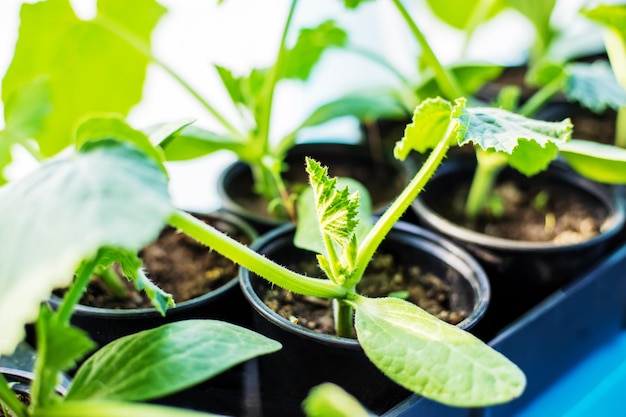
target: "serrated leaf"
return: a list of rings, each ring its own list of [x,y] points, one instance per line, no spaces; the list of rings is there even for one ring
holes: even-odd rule
[[[76,130],[75,139],[75,145],[78,150],[88,142],[107,141],[113,139],[131,144],[153,159],[161,168],[166,173],[167,171],[163,164],[164,158],[163,154],[160,148],[155,148],[144,133],[129,126],[121,116],[114,114],[100,115],[90,117],[81,121]]]
[[[313,388],[303,402],[303,408],[307,417],[370,417],[371,415],[353,396],[349,394],[340,387],[331,383],[324,383]]]
[[[568,76],[566,84],[565,93],[567,97],[570,101],[577,101],[583,106],[597,113],[601,113],[608,108],[617,110],[621,107],[626,106],[626,90],[618,82],[611,68],[607,62],[603,61],[597,61],[591,64],[579,63],[572,63],[567,66],[567,72]]]
[[[572,139],[571,141],[559,145],[559,149],[561,154],[572,168],[582,175],[594,181],[611,184],[626,184],[626,149],[600,143],[583,140]]]
[[[340,48],[346,45],[348,36],[345,31],[339,27],[332,20],[328,20],[313,28],[305,28],[301,29],[296,44],[286,52],[283,78],[305,81],[309,78],[312,71],[326,50],[332,47]]]
[[[327,236],[342,247],[345,247],[350,241],[354,233],[359,222],[358,216],[359,198],[357,193],[351,193],[347,185],[341,189],[337,189],[337,178],[328,178],[328,169],[322,166],[316,161],[310,158],[306,158],[306,168],[313,193],[315,202],[316,217],[318,222],[318,229],[322,236]]]
[[[524,139],[520,139],[517,146],[513,151],[511,155],[507,155],[508,164],[521,173],[529,177],[545,170],[549,165],[558,155],[558,148],[556,144],[552,142],[548,142],[543,146],[536,142]]]
[[[438,319],[411,303],[397,298],[370,298],[360,297],[354,301],[356,313],[355,324],[360,344],[371,361],[389,377],[403,386],[423,396],[445,404],[466,407],[483,406],[507,402],[521,395],[526,383],[524,374],[516,365],[471,334]]]
[[[458,117],[460,123],[466,131],[464,136],[459,145],[472,143],[485,150],[491,149],[495,151],[511,154],[521,141],[533,141],[545,148],[547,143],[560,143],[569,141],[573,127],[570,120],[566,119],[560,122],[549,122],[526,118],[520,115],[500,109],[484,107],[476,107],[474,108],[466,108]]]
[[[457,123],[451,116],[456,110],[451,103],[441,98],[431,98],[423,101],[414,111],[412,121],[406,128],[402,139],[396,143],[394,150],[394,154],[397,159],[404,160],[412,150],[423,153],[435,147],[442,139],[446,137],[452,123]],[[463,107],[465,101],[461,100],[456,102],[457,107]]]
[[[0,340],[0,353],[9,354],[21,339],[24,324],[35,319],[41,302],[47,299],[52,289],[69,286],[75,270],[84,259],[91,259],[102,246],[116,246],[135,252],[156,238],[173,210],[169,200],[166,175],[152,160],[136,149],[118,142],[103,142],[85,148],[78,154],[68,158],[50,160],[28,176],[0,188],[0,227],[4,237],[0,242],[0,326],[3,330],[3,336]]]
[[[166,10],[154,0],[142,0],[129,2],[124,0],[99,0],[97,14],[93,21],[83,21],[75,15],[68,0],[48,0],[32,4],[23,3],[20,15],[21,22],[13,59],[2,82],[2,97],[5,103],[9,96],[29,82],[41,76],[49,76],[52,110],[41,132],[35,135],[43,155],[50,157],[71,144],[73,130],[77,121],[92,112],[116,112],[125,115],[141,98],[146,69],[150,59],[113,32],[120,29],[134,36],[147,51],[150,51],[150,33]]]
[[[320,229],[318,218],[315,193],[313,187],[308,187],[298,195],[297,208],[298,218],[296,231],[293,244],[297,247],[311,251],[315,253],[327,255],[323,238]],[[371,198],[367,189],[360,183],[354,179],[346,178],[336,178],[336,187],[344,189],[347,187],[351,196],[358,192],[359,200],[359,207],[356,219],[358,223],[355,230],[355,235],[358,241],[362,241],[372,227],[372,219]]]
[[[187,388],[219,374],[229,368],[257,356],[280,350],[281,344],[254,332],[225,322],[210,320],[186,320],[165,325],[121,338],[105,346],[89,358],[78,371],[66,397],[67,401],[88,400],[129,401],[141,401],[160,397]]]

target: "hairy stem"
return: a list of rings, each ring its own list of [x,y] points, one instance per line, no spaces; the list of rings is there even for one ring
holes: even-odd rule
[[[65,295],[61,304],[57,312],[57,318],[60,323],[69,324],[70,319],[75,307],[79,302],[93,275],[94,271],[100,260],[100,254],[82,265],[76,278]]]
[[[304,295],[326,298],[343,298],[347,296],[347,290],[327,279],[311,278],[297,273],[277,264],[251,249],[183,211],[176,211],[169,219],[169,224],[179,229],[191,237],[269,281],[289,291]]]
[[[354,337],[354,322],[353,324],[354,311],[353,307],[341,300],[334,299],[333,302],[334,319],[335,323],[335,329],[338,336],[351,338]]]
[[[98,273],[98,275],[113,296],[118,299],[125,299],[128,295],[128,291],[121,278],[111,267],[108,267]]]

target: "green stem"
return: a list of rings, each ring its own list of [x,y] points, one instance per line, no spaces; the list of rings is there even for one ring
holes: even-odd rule
[[[496,152],[489,152],[478,149],[476,152],[477,160],[477,166],[470,188],[465,207],[465,215],[467,219],[474,221],[484,206],[487,199],[492,190],[498,175],[503,168],[508,164],[505,156]]]
[[[335,327],[336,332],[338,336],[345,337],[354,337],[354,322],[353,324],[354,311],[353,307],[348,304],[342,300],[333,299],[333,304]]]
[[[71,316],[75,307],[79,302],[93,275],[94,271],[100,260],[100,253],[91,260],[82,265],[76,278],[65,295],[61,304],[57,312],[57,320],[61,323],[69,324]]]
[[[17,417],[28,417],[26,405],[19,400],[16,394],[10,387],[10,385],[2,373],[0,373],[0,402],[7,408]]]
[[[379,219],[367,235],[361,245],[357,256],[356,267],[351,279],[356,284],[363,274],[366,268],[378,247],[384,238],[406,210],[415,199],[433,175],[445,156],[451,144],[455,139],[455,133],[454,124],[450,123],[448,130],[443,138],[432,151],[420,169],[413,178],[408,185]]]
[[[178,408],[167,407],[149,404],[113,402],[101,401],[68,401],[34,410],[32,417],[118,417],[122,416],[145,417],[218,417],[217,415]]]
[[[186,234],[258,275],[279,286],[295,293],[324,298],[343,298],[347,296],[347,290],[327,279],[310,278],[292,271],[275,263],[244,245],[188,214],[177,210],[169,219],[169,224],[181,230]]]
[[[622,148],[626,148],[626,107],[620,107],[617,113],[616,128],[615,141],[615,145]]]
[[[414,88],[413,83],[399,71],[387,60],[381,55],[377,54],[372,51],[367,50],[353,45],[349,45],[346,50],[354,53],[367,59],[372,62],[377,64],[384,68],[390,72],[406,87],[412,89]]]
[[[392,0],[398,10],[407,24],[412,33],[422,49],[422,56],[424,60],[433,71],[436,79],[445,96],[449,100],[453,100],[460,97],[465,96],[464,92],[453,75],[443,66],[436,56],[425,37],[400,0]]]
[[[126,287],[123,282],[121,277],[109,266],[97,274],[101,279],[113,297],[119,299],[123,299],[128,296],[128,292]]]
[[[180,75],[171,67],[153,55],[148,45],[142,40],[124,28],[113,21],[102,16],[98,16],[92,21],[119,38],[154,63],[160,67],[176,81],[195,99],[225,128],[236,138],[243,138],[243,135],[203,97]]]
[[[563,73],[552,80],[532,95],[522,106],[519,110],[518,113],[526,117],[531,117],[540,109],[552,98],[561,91],[566,80],[567,75]]]
[[[467,54],[467,50],[469,46],[472,35],[476,29],[482,22],[486,21],[490,11],[497,0],[480,0],[477,5],[474,9],[469,18],[465,26],[464,31],[466,34],[463,45],[462,49],[461,56],[465,56]]]

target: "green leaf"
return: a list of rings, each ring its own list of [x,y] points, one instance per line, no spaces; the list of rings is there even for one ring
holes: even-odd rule
[[[365,3],[373,0],[343,0],[345,7],[349,9],[355,9],[359,7],[362,3]]]
[[[440,20],[457,29],[471,32],[474,28],[467,27],[472,21],[473,15],[480,9],[484,7],[489,7],[480,23],[489,20],[501,12],[507,4],[502,0],[490,1],[490,5],[485,6],[485,0],[476,1],[456,0],[448,1],[444,2],[436,0],[427,0],[426,2],[431,10]]]
[[[305,81],[309,78],[312,71],[324,52],[331,47],[342,47],[346,45],[347,41],[347,35],[345,31],[337,26],[333,21],[328,20],[313,28],[304,28],[300,30],[299,36],[296,44],[286,52],[283,78]]]
[[[561,154],[572,168],[584,176],[598,182],[613,184],[626,184],[626,149],[590,141],[572,139],[571,141],[559,145],[559,149]]]
[[[9,354],[21,339],[24,324],[35,319],[41,302],[47,299],[53,288],[65,287],[71,284],[74,271],[84,259],[92,259],[102,246],[112,246],[124,248],[130,251],[137,251],[156,238],[173,210],[167,190],[167,179],[162,170],[149,158],[130,146],[111,141],[98,143],[84,148],[80,153],[69,158],[51,160],[26,177],[0,188],[0,229],[5,237],[0,242],[0,326],[3,330],[3,336],[0,340],[0,353]]]
[[[50,91],[50,82],[47,77],[43,76],[34,79],[13,92],[6,98],[5,105],[5,113],[6,129],[11,131],[25,139],[29,139],[35,137],[41,130],[44,126],[45,118],[49,115],[52,110]]]
[[[128,143],[139,149],[145,154],[151,157],[161,168],[165,173],[167,171],[163,164],[164,157],[160,148],[155,148],[147,137],[143,132],[136,130],[129,126],[121,116],[113,114],[95,116],[85,119],[77,126],[75,143],[78,150],[89,142],[115,140]]]
[[[371,91],[346,95],[335,100],[325,103],[313,111],[301,125],[298,129],[319,125],[339,117],[352,116],[360,120],[393,119],[408,118],[408,112],[400,99],[396,96],[394,92]]]
[[[608,108],[617,110],[621,107],[626,107],[626,90],[618,82],[611,68],[607,62],[603,61],[597,61],[592,64],[578,63],[572,63],[567,66],[568,79],[566,83],[565,94],[570,101],[578,101],[583,106],[597,113],[601,113]]]
[[[34,382],[31,401],[38,406],[49,404],[56,398],[55,390],[59,382],[58,377],[60,372],[66,371],[74,367],[83,356],[97,347],[85,331],[60,322],[47,305],[43,305],[36,323],[37,337],[37,354],[35,367],[37,378]]]
[[[173,136],[177,134],[185,128],[194,123],[196,119],[187,118],[176,121],[156,124],[142,130],[148,137],[153,146],[159,146],[163,147]]]
[[[622,86],[626,88],[626,5],[600,5],[592,9],[584,10],[582,12],[585,16],[599,24],[604,25],[606,29],[605,34],[605,46],[615,75]]]
[[[325,244],[321,233],[317,213],[315,196],[313,187],[307,187],[304,191],[299,194],[297,202],[297,211],[298,215],[296,233],[294,239],[294,246],[320,254],[326,254]],[[347,187],[351,195],[358,194],[359,198],[359,209],[357,215],[358,222],[355,232],[358,241],[362,241],[372,227],[372,219],[371,199],[367,189],[359,182],[352,178],[336,178],[336,187],[345,189]]]
[[[12,162],[12,148],[16,140],[9,134],[6,131],[0,130],[0,186],[4,185],[8,181],[5,177],[3,172],[6,167]]]
[[[144,42],[148,52],[151,32],[165,11],[155,0],[141,0],[129,2],[124,0],[99,0],[97,17],[91,21],[83,21],[76,17],[68,0],[48,0],[32,4],[24,3],[21,10],[21,22],[15,52],[2,84],[2,99],[6,102],[10,96],[33,80],[45,75],[49,79],[52,111],[42,129],[36,137],[43,155],[50,157],[71,144],[73,130],[78,120],[92,112],[113,112],[125,114],[140,100],[149,58],[116,35],[120,28]]]
[[[449,102],[441,98],[430,98],[423,101],[414,111],[412,122],[405,129],[404,137],[396,143],[394,150],[394,154],[397,159],[404,160],[412,150],[423,153],[433,148],[447,135],[448,129],[453,128],[453,124],[457,124],[456,120],[452,118],[453,112],[457,112],[459,108],[463,107],[465,103],[464,99],[455,101],[455,107]]]
[[[122,416],[145,417],[222,417],[217,415],[185,409],[148,404],[122,402],[102,401],[67,401],[38,409],[31,415],[34,417],[112,417]]]
[[[281,344],[247,329],[224,322],[212,320],[186,320],[165,325],[121,338],[107,345],[90,357],[78,371],[66,397],[67,401],[86,400],[131,401],[141,401],[160,397],[193,386],[251,358],[280,350]]]
[[[168,307],[174,307],[175,305],[172,295],[159,288],[146,276],[142,269],[142,261],[138,256],[136,252],[125,250],[121,248],[107,247],[100,250],[100,262],[95,274],[99,274],[102,269],[111,267],[115,263],[119,264],[123,274],[128,280],[133,281],[137,290],[145,292],[152,304],[160,314],[165,315],[166,311]]]
[[[570,139],[573,127],[569,119],[559,122],[549,122],[532,119],[501,109],[476,107],[463,109],[457,116],[460,124],[464,127],[465,134],[459,145],[470,143],[484,150],[491,150],[507,155],[508,164],[528,176],[533,175],[546,169],[549,163],[557,156],[559,144],[566,142]]]
[[[230,137],[217,134],[192,125],[184,128],[172,136],[163,144],[162,144],[166,160],[169,161],[182,161],[196,158],[207,155],[220,150],[228,150],[240,156],[246,155],[246,144],[238,141]]]
[[[467,407],[483,406],[507,402],[521,395],[525,387],[525,376],[519,368],[502,355],[469,333],[438,319],[411,303],[397,298],[374,298],[359,297],[353,302],[356,312],[355,324],[360,344],[371,361],[389,377],[403,386],[423,396],[448,405]]]
[[[323,236],[327,236],[342,247],[347,246],[355,232],[359,221],[358,217],[359,197],[358,193],[351,193],[347,185],[339,191],[337,188],[337,179],[328,177],[328,171],[327,167],[323,167],[316,161],[310,158],[306,158],[306,168],[313,193],[318,229]]]
[[[340,387],[331,383],[325,383],[312,388],[302,405],[307,417],[370,417],[371,415],[356,399],[345,391]]]
[[[590,9],[585,9],[580,12],[590,19],[598,23],[611,28],[620,32],[621,36],[626,39],[626,5],[620,4],[615,4],[611,5],[607,4],[602,4]]]

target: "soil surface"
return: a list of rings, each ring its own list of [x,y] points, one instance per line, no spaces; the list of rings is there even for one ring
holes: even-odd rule
[[[429,272],[423,271],[417,266],[397,265],[392,254],[376,254],[367,269],[357,289],[360,294],[371,297],[384,297],[392,293],[407,292],[408,297],[403,297],[441,319],[453,324],[460,322],[468,316],[470,311],[450,311],[452,288],[445,281]],[[270,287],[262,297],[266,305],[283,317],[300,325],[319,332],[333,335],[335,334],[332,308],[330,300],[297,295],[278,287]],[[319,268],[314,257],[286,267],[309,276],[324,277],[323,273]]]
[[[200,244],[189,237],[171,228],[167,228],[162,232],[157,241],[145,247],[139,254],[143,261],[146,274],[158,287],[171,294],[177,303],[197,297],[220,287],[236,277],[238,272],[238,266],[230,260]],[[81,305],[115,309],[148,308],[152,306],[147,296],[142,292],[136,290],[133,284],[125,279],[123,281],[128,289],[130,295],[124,299],[119,299],[112,296],[103,283],[98,277],[94,277],[87,290],[80,301]],[[227,221],[205,218],[203,220],[241,242],[247,244],[251,243],[251,238]],[[64,291],[55,291],[57,295],[62,296]]]
[[[559,244],[574,244],[588,239],[598,234],[602,224],[608,213],[605,207],[599,201],[569,185],[562,183],[535,184],[527,180],[521,185],[508,180],[497,185],[493,193],[500,215],[496,215],[494,210],[487,209],[474,223],[466,220],[463,213],[463,206],[468,192],[469,184],[467,183],[448,194],[443,195],[441,201],[429,200],[428,204],[435,212],[457,224],[481,233],[511,240],[541,242],[553,242]]]

